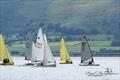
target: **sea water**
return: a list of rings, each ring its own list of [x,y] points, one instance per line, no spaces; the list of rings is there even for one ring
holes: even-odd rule
[[[25,60],[24,61],[24,57],[13,57],[13,59],[15,63],[15,65],[13,66],[0,66],[0,80],[120,80],[120,57],[94,57],[95,64],[96,63],[101,65],[99,66],[79,66],[80,62],[80,58],[78,57],[72,57],[73,63],[74,64],[59,64],[60,60],[59,57],[55,57],[57,64],[57,66],[55,67],[41,67],[25,66],[20,66],[25,64],[30,62]],[[94,73],[96,71],[100,72],[104,72],[106,69],[107,68],[113,69],[112,70],[113,73],[118,73],[116,74],[109,75],[95,76],[96,75],[89,76],[85,73],[89,72]]]

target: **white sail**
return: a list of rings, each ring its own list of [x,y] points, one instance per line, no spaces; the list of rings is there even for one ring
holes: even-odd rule
[[[44,33],[44,41],[45,41],[44,45],[45,49],[44,47],[44,53],[43,66],[56,66],[56,62],[54,58],[50,48],[48,44],[46,35]]]
[[[26,39],[25,48],[25,59],[27,60],[31,60],[32,52],[32,36],[31,32],[28,32]]]
[[[84,36],[81,43],[81,64],[84,65],[90,65],[94,64],[94,62],[91,50],[90,49],[89,44],[85,36]]]
[[[33,42],[32,53],[32,62],[41,62],[42,63],[43,62],[44,48],[44,41],[42,31],[40,27],[37,38],[35,45]]]

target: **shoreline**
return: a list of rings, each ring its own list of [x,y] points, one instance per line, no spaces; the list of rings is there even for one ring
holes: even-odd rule
[[[101,54],[94,54],[93,57],[120,57],[120,54],[103,54],[105,55]],[[74,54],[76,55],[69,55],[72,57],[80,57],[80,55],[78,54]],[[23,57],[25,56],[17,55],[12,55],[12,57]],[[55,57],[59,57],[59,54],[55,55],[57,54],[53,55]]]

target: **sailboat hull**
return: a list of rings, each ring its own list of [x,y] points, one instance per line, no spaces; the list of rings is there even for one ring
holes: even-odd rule
[[[43,67],[56,67],[56,64],[52,64],[50,65],[43,65]]]
[[[72,64],[72,62],[60,62],[60,64]]]
[[[7,62],[4,63],[4,60],[1,60],[0,63],[0,65],[14,65],[14,62],[13,61]]]
[[[41,63],[28,63],[23,66],[28,66],[41,67],[56,67],[56,64],[44,65]]]
[[[32,66],[37,67],[41,67],[41,64],[39,64],[27,63],[28,64],[20,65],[18,66]]]
[[[23,65],[26,66],[43,66],[43,63],[40,61],[36,62],[38,61],[34,62],[31,62]]]
[[[14,63],[1,63],[0,65],[14,65]]]
[[[99,66],[99,64],[79,64],[79,66]]]
[[[25,66],[34,65],[33,63],[28,63],[26,64],[25,65]]]

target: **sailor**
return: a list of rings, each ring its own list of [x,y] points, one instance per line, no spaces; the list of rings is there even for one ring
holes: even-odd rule
[[[93,58],[89,63],[89,64],[93,64],[94,60],[93,62]]]
[[[9,63],[10,62],[9,59],[5,58],[3,59],[3,63]]]

